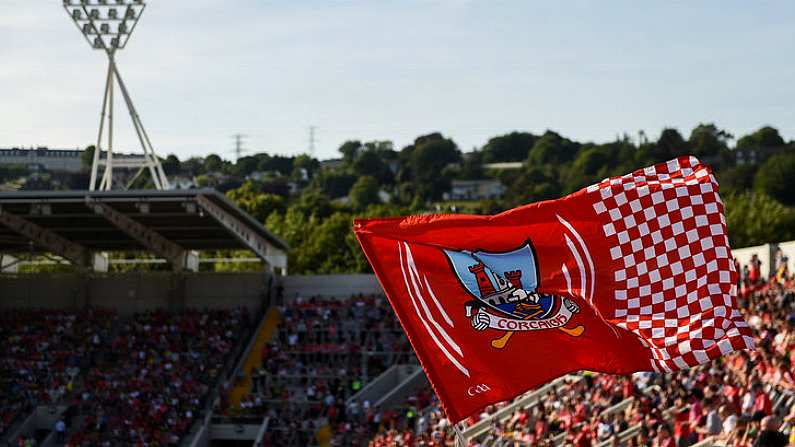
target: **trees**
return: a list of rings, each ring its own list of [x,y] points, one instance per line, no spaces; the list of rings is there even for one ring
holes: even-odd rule
[[[362,147],[362,143],[357,140],[349,140],[342,144],[338,150],[342,154],[344,163],[350,166],[357,157],[359,152]]]
[[[210,154],[203,160],[203,172],[205,173],[218,172],[222,171],[224,166],[224,162],[221,157],[216,154]]]
[[[792,150],[771,156],[759,168],[755,177],[754,186],[756,191],[769,195],[784,204],[791,206],[795,205],[795,151]]]
[[[333,212],[333,208],[328,197],[321,192],[315,189],[307,188],[290,207],[305,215],[316,217],[322,219],[327,217]]]
[[[313,184],[329,197],[333,199],[341,197],[347,196],[351,188],[358,178],[344,170],[322,170],[313,180]]]
[[[200,157],[192,157],[181,162],[180,167],[183,173],[187,175],[192,177],[200,175],[204,172],[203,161]]]
[[[653,162],[656,163],[668,160],[689,153],[689,145],[684,139],[677,129],[671,128],[664,128],[652,151]]]
[[[737,248],[762,244],[777,241],[787,240],[795,236],[795,212],[768,196],[763,194],[748,192],[740,194],[730,194],[724,197],[726,219],[731,246]]]
[[[95,149],[95,145],[90,145],[85,148],[80,157],[81,159],[81,165],[84,170],[89,170],[92,168]]]
[[[352,164],[353,173],[358,176],[368,176],[376,179],[379,184],[392,184],[394,181],[394,176],[392,172],[383,157],[383,155],[377,148],[365,146],[364,150],[360,151],[358,155]]]
[[[754,165],[744,164],[721,169],[716,175],[721,191],[740,193],[752,189],[757,169]]]
[[[293,164],[294,158],[278,155],[259,154],[257,169],[259,171],[275,171],[280,173],[281,175],[288,176],[293,172]]]
[[[783,138],[779,134],[778,130],[769,126],[764,126],[756,131],[737,140],[735,152],[737,153],[738,162],[756,164],[764,162],[770,155],[785,145]]]
[[[355,182],[350,191],[349,196],[351,203],[356,209],[361,210],[365,209],[369,205],[380,203],[379,192],[379,184],[377,180],[370,176],[362,176]]]
[[[234,173],[239,176],[246,176],[257,170],[258,165],[259,161],[258,157],[254,156],[244,156],[237,160],[233,168]]]
[[[769,126],[765,126],[750,134],[746,135],[737,140],[737,149],[770,148],[783,146],[786,144],[776,128]]]
[[[162,161],[162,165],[163,169],[167,175],[172,176],[176,175],[180,173],[180,162],[176,155],[172,154],[169,154],[166,159]]]
[[[570,193],[578,190],[598,180],[607,176],[610,168],[610,156],[609,149],[602,146],[593,145],[589,147],[582,149],[577,157],[568,169],[565,170],[564,183],[565,192]]]
[[[716,159],[728,151],[728,141],[734,137],[731,134],[723,130],[719,129],[712,123],[701,123],[692,130],[688,140],[688,144],[692,154],[698,157]]]
[[[573,160],[578,152],[580,144],[563,137],[557,133],[552,131],[546,131],[541,137],[537,139],[528,154],[527,160],[529,164],[538,166],[547,164],[556,165],[560,165]]]
[[[462,157],[461,153],[453,140],[443,137],[439,132],[418,137],[412,145],[404,149],[405,155],[408,159],[408,168],[410,172],[410,178],[414,186],[415,195],[419,196],[422,200],[438,200],[449,189],[450,181],[449,175],[445,175],[444,170],[449,164],[461,162]]]
[[[510,162],[525,161],[531,148],[535,145],[537,137],[531,133],[515,131],[507,134],[491,138],[482,148],[482,155],[483,163]]]
[[[285,214],[275,213],[268,217],[266,224],[274,233],[286,240],[291,248],[287,256],[291,271],[304,274],[321,273],[366,272],[370,270],[360,251],[353,235],[353,214],[337,211],[324,219],[305,214],[297,207],[290,207]]]
[[[622,174],[681,155],[692,154],[713,167],[725,200],[731,240],[735,247],[795,237],[794,211],[786,206],[795,206],[795,146],[788,148],[777,130],[767,126],[741,137],[732,148],[732,134],[711,123],[702,123],[686,133],[670,128],[664,129],[656,140],[635,142],[626,137],[603,143],[580,143],[550,130],[539,136],[526,132],[512,132],[490,138],[481,148],[462,154],[453,140],[439,133],[424,134],[397,153],[390,142],[350,140],[340,145],[341,162],[323,164],[308,156],[284,156],[262,153],[242,157],[233,164],[214,154],[180,161],[172,154],[162,162],[168,175],[198,176],[199,184],[228,190],[227,196],[290,243],[291,271],[298,273],[321,273],[370,270],[350,227],[355,216],[393,215],[453,209],[436,203],[449,188],[453,179],[497,178],[509,189],[504,197],[490,201],[455,204],[455,212],[494,213],[528,202],[557,198],[610,176]],[[0,181],[17,179],[25,175],[25,166],[0,169]],[[483,169],[485,163],[525,161],[522,168],[506,170]],[[269,172],[257,181],[244,181],[253,171]],[[83,155],[85,168],[91,165],[93,148],[89,147]],[[381,204],[378,194],[382,190],[390,194],[389,204]],[[222,176],[206,175],[211,172],[222,172]],[[351,199],[346,203],[337,199],[347,197]]]
[[[293,159],[291,178],[295,181],[305,184],[309,182],[313,177],[315,173],[320,167],[319,161],[305,154],[301,154]]]
[[[246,181],[241,187],[227,191],[226,195],[242,209],[251,215],[260,222],[264,222],[269,215],[274,212],[284,212],[286,208],[285,200],[281,196],[273,194],[265,193],[252,181]]]

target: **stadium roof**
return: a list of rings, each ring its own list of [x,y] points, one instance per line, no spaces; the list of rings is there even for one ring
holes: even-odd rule
[[[193,250],[249,249],[271,266],[286,269],[286,243],[274,235],[223,195],[212,189],[157,191],[151,190],[111,191],[39,191],[0,193],[0,253],[53,253],[85,267],[91,264],[92,253],[108,251],[148,251],[171,262],[175,269],[191,268],[188,260]]]

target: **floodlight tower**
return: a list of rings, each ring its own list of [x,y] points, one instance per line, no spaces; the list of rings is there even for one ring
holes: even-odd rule
[[[126,186],[129,187],[132,183],[144,170],[148,170],[156,189],[170,189],[170,185],[120,74],[115,58],[116,51],[123,49],[126,45],[146,6],[144,0],[63,0],[63,6],[91,47],[96,50],[104,51],[108,59],[108,64],[97,143],[94,151],[89,190],[109,190],[113,188],[113,168],[138,168],[138,172]],[[113,125],[114,91],[117,83],[131,117],[135,131],[143,151],[143,156],[113,158]],[[107,126],[107,143],[104,159],[102,143],[106,124]],[[100,165],[105,167],[99,180]]]

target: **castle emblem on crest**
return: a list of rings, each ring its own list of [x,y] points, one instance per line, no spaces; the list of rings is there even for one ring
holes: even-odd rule
[[[505,332],[502,336],[491,341],[492,347],[499,349],[504,348],[515,332],[519,332],[555,329],[574,337],[580,336],[584,330],[583,326],[566,327],[574,315],[580,311],[579,306],[569,298],[537,293],[539,277],[535,254],[529,242],[518,248],[509,252],[464,251],[444,250],[460,282],[475,300],[465,303],[465,312],[475,330],[484,331],[489,328]]]

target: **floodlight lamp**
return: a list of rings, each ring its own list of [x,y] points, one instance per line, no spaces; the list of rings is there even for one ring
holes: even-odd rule
[[[135,10],[130,6],[128,6],[128,7],[125,14],[125,18],[128,19],[134,19],[136,15]]]
[[[92,9],[90,12],[90,18],[93,19],[99,19],[100,17],[100,13],[99,9]]]
[[[95,49],[100,49],[104,48],[103,42],[101,38],[99,37],[97,37],[94,39],[93,46]]]
[[[122,35],[127,34],[128,34],[128,28],[126,22],[123,22],[119,24],[118,29],[118,34]]]
[[[110,32],[110,25],[106,23],[102,23],[104,24],[101,24],[100,29],[102,34],[109,34]]]
[[[111,8],[108,12],[108,18],[111,19],[117,19],[117,15],[118,13],[116,9],[115,8]]]
[[[113,37],[111,40],[111,47],[115,49],[118,49],[120,46],[120,41],[119,37]]]
[[[90,5],[90,1],[88,0],[81,0],[81,4],[84,5]]]
[[[89,23],[85,23],[82,28],[82,31],[84,35],[87,35],[94,34],[94,30],[93,26]]]
[[[107,5],[107,0],[99,0],[99,4],[102,5]]]
[[[72,12],[72,18],[75,20],[80,20],[82,17],[82,11],[79,9],[73,9]]]

